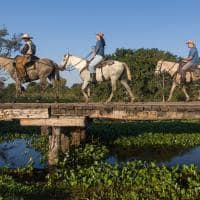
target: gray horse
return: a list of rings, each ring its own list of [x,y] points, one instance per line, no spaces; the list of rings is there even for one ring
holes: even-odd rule
[[[107,103],[111,101],[115,92],[117,88],[117,86],[116,82],[119,80],[122,85],[124,86],[131,98],[131,102],[132,102],[136,99],[135,98],[127,82],[129,80],[131,80],[131,73],[129,68],[126,63],[117,61],[113,61],[113,63],[109,65],[106,65],[101,68],[97,68],[96,71],[96,80],[100,82],[105,80],[109,80],[111,81],[112,91],[109,98],[107,99]],[[63,68],[67,68],[72,65],[73,66],[80,72],[80,77],[81,77],[83,81],[82,88],[82,92],[87,103],[89,100],[89,96],[88,92],[90,80],[90,73],[87,66],[87,60],[84,59],[73,55],[67,54],[64,57],[60,67]]]
[[[49,59],[44,58],[37,61],[36,61],[34,65],[30,66],[27,67],[27,73],[29,77],[30,81],[40,80],[41,87],[41,91],[44,92],[47,86],[47,79],[50,81],[54,88],[55,86],[55,79],[56,81],[59,77],[59,70],[60,70],[57,64],[51,60]],[[16,83],[16,97],[20,95],[22,92],[22,88],[21,84],[22,84],[21,80],[18,78],[16,70],[14,63],[15,62],[14,58],[12,58],[0,56],[0,64],[1,68],[2,68],[9,73],[11,77]]]

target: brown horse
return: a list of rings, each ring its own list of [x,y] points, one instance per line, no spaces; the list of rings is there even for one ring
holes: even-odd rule
[[[47,86],[47,79],[50,81],[54,88],[55,86],[55,79],[56,81],[59,77],[59,70],[61,70],[56,63],[49,59],[44,58],[38,60],[32,65],[27,67],[27,74],[29,77],[30,81],[40,80],[41,87],[41,91],[44,92]],[[13,58],[6,57],[0,56],[0,64],[1,68],[2,68],[9,73],[11,77],[16,83],[16,97],[20,95],[22,92],[22,80],[19,78],[18,78],[16,69],[15,64],[15,59]]]

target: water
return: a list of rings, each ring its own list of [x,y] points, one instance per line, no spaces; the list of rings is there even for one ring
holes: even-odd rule
[[[28,142],[30,142],[30,140],[21,139],[17,139],[15,140],[14,140],[6,142],[0,144],[0,167],[5,167],[14,168],[23,167],[33,162],[33,167],[39,169],[43,169],[45,166],[41,162],[42,157],[41,153],[37,151],[32,148],[28,147]]]
[[[200,170],[200,146],[192,149],[191,149],[187,152],[182,155],[178,155],[174,157],[168,161],[161,163],[162,164],[166,164],[168,166],[173,166],[179,164],[179,165],[188,164],[195,164]]]
[[[125,162],[137,160],[150,161],[154,161],[158,163],[160,165],[165,164],[163,165],[171,166],[187,164],[187,165],[194,164],[200,169],[200,146],[197,147],[184,150],[183,149],[175,150],[172,149],[171,152],[169,150],[166,155],[166,152],[155,152],[151,151],[147,152],[141,150],[142,153],[138,153],[134,154],[132,151],[132,155],[129,153],[128,152],[126,156],[122,156],[125,154],[124,153],[120,154],[116,154],[116,152],[114,152],[108,157],[106,161],[111,164],[117,164],[115,163],[121,164]]]
[[[156,161],[159,165],[164,164],[168,166],[174,166],[178,164],[180,165],[187,164],[195,164],[200,170],[200,146],[188,149],[173,149],[151,150],[152,149],[145,150],[141,149],[138,151],[130,151],[119,149],[111,150],[111,154],[105,161],[111,164],[119,163],[120,164],[125,162],[137,160],[152,161]],[[4,142],[0,144],[0,167],[6,167],[13,168],[24,167],[32,162],[34,168],[43,169],[47,166],[43,163],[41,163],[42,156],[41,153],[32,148],[29,147],[30,140],[20,139],[16,139],[16,140]]]

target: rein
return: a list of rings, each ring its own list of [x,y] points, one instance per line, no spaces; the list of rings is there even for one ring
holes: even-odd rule
[[[72,66],[69,70],[65,69],[68,71],[72,71],[75,70],[75,66],[76,66],[82,62],[86,60],[82,59],[80,61],[73,65],[73,68]],[[72,55],[68,55],[68,57],[66,61],[65,62],[65,66],[66,66],[69,60],[69,57]]]

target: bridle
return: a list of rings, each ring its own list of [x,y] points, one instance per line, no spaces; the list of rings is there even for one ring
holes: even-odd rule
[[[71,71],[75,69],[73,67],[69,68],[66,68],[66,66],[68,62],[71,55],[70,54],[66,55],[68,56],[64,63],[64,64],[66,71]],[[66,56],[65,55],[65,57],[66,57]]]
[[[77,65],[84,61],[84,59],[81,59],[80,61],[73,65],[74,66],[66,69],[66,67],[65,67],[66,71],[71,71],[75,70],[75,67],[73,67]],[[71,55],[69,53],[66,61],[65,60],[64,67],[65,65],[66,66],[68,62]]]

